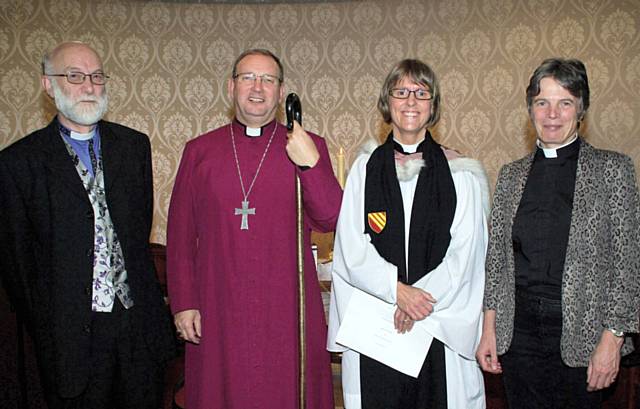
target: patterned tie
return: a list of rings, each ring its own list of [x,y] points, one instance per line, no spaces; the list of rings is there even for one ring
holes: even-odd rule
[[[92,168],[92,172],[94,176],[94,178],[97,170],[97,161],[94,149],[94,142],[93,138],[89,140],[89,144],[88,146],[90,159]]]

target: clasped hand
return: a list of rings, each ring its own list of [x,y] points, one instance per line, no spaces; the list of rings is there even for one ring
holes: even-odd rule
[[[394,326],[399,333],[404,333],[411,330],[415,321],[419,321],[424,319],[432,313],[434,308],[433,304],[436,302],[435,298],[429,293],[421,289],[417,288],[398,282],[397,287],[397,304],[398,308],[394,315]]]

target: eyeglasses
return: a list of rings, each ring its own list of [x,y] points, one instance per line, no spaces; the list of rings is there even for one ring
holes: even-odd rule
[[[103,73],[94,73],[88,74],[80,72],[70,72],[66,74],[44,74],[52,77],[66,77],[67,81],[72,84],[80,84],[84,83],[86,77],[90,77],[89,78],[92,84],[97,85],[104,85],[110,77]]]
[[[280,79],[274,75],[268,74],[264,74],[258,75],[254,73],[251,72],[247,73],[242,73],[236,74],[233,78],[238,80],[239,84],[245,85],[254,84],[257,79],[259,79],[263,85],[275,85]]]
[[[389,95],[395,98],[400,99],[408,99],[411,93],[413,93],[415,98],[419,100],[431,100],[433,97],[430,90],[422,89],[411,90],[404,88],[394,88],[389,91]]]

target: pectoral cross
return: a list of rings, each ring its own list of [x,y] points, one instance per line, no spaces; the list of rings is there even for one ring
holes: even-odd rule
[[[248,230],[248,215],[255,215],[255,208],[248,208],[249,204],[248,200],[243,200],[242,203],[242,208],[235,208],[235,215],[240,215],[242,216],[241,221],[241,225],[240,229],[243,230]]]

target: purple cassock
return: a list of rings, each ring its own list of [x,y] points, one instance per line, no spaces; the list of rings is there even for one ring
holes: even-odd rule
[[[300,174],[304,197],[307,351],[306,392],[308,409],[334,408],[329,354],[325,351],[326,327],[316,271],[309,243],[311,229],[322,232],[333,231],[337,221],[342,193],[333,173],[326,145],[322,138],[311,134],[320,154],[320,161],[312,168],[301,172],[286,155],[286,128],[275,121],[265,126],[260,137],[246,137],[244,126],[234,120],[233,125],[238,159],[246,191],[253,179],[270,137],[276,126],[275,135],[250,194],[247,209],[255,209],[255,213],[247,216],[248,229],[241,229],[241,213],[243,197],[233,151],[230,126],[226,125],[189,141],[184,150],[173,191],[169,213],[167,243],[169,297],[173,314],[188,309],[199,309],[202,317],[202,337],[200,345],[186,344],[186,407],[190,409],[285,409],[298,407],[298,344],[295,175]]]

